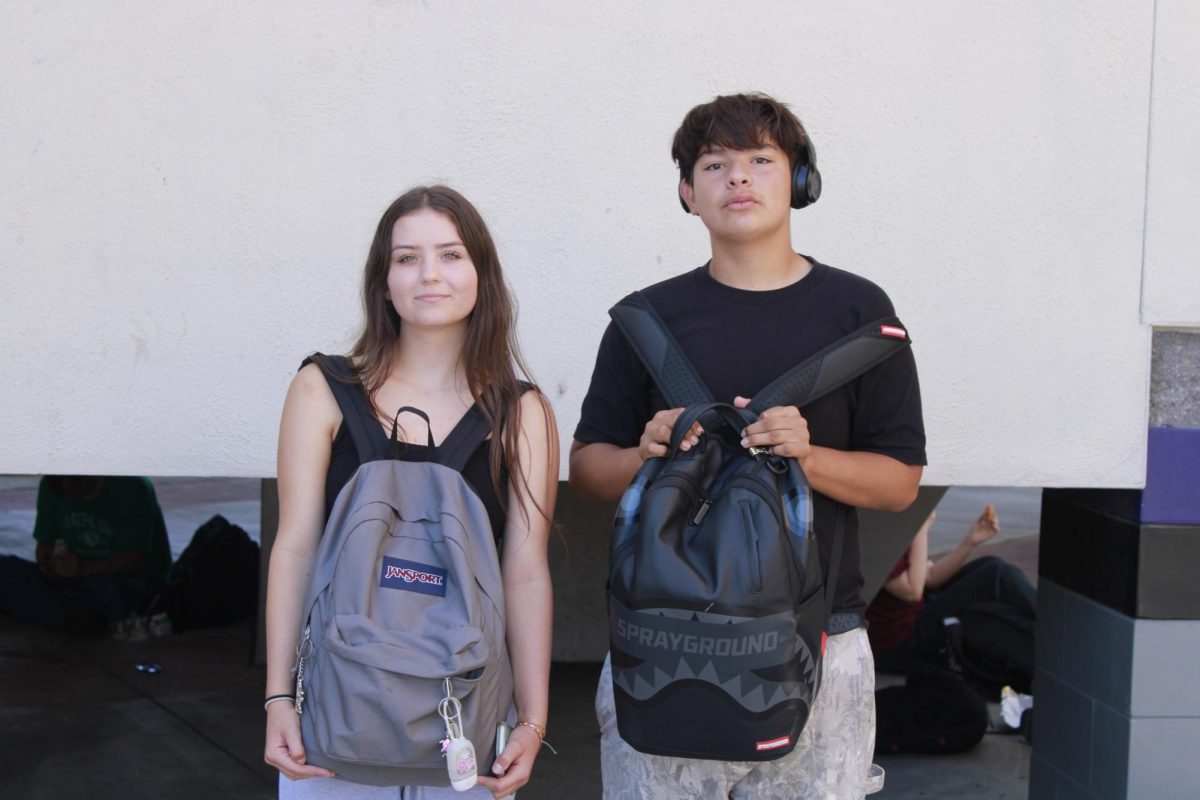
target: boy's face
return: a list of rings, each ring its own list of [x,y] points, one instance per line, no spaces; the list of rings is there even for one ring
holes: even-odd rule
[[[745,150],[714,148],[703,151],[695,164],[691,184],[681,180],[680,193],[690,208],[697,213],[714,237],[738,241],[749,241],[775,231],[780,225],[788,225],[792,192],[791,166],[787,155],[768,139],[761,147]]]

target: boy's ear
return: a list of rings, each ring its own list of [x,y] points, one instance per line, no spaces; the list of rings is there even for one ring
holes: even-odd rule
[[[694,208],[694,203],[695,197],[694,188],[685,180],[681,179],[679,186],[679,196],[687,211],[692,214],[697,214]]]

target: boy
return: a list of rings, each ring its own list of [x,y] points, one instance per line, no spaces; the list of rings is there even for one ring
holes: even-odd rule
[[[864,610],[855,507],[904,510],[915,498],[925,458],[919,391],[912,352],[907,350],[801,411],[789,406],[767,409],[745,432],[743,446],[772,447],[775,454],[797,459],[811,484],[823,569],[828,570],[833,531],[840,517],[845,527],[833,607],[820,691],[804,733],[793,752],[775,761],[750,763],[673,758],[641,754],[624,743],[617,732],[608,664],[602,674],[596,704],[602,730],[602,767],[605,797],[855,798],[879,789],[880,779],[868,780],[874,738],[873,665],[861,617]],[[717,400],[747,405],[755,392],[802,360],[867,323],[894,313],[885,292],[868,281],[793,252],[790,229],[790,207],[814,201],[820,185],[794,188],[794,172],[815,172],[811,149],[800,121],[782,104],[763,94],[721,96],[690,111],[675,135],[671,153],[680,169],[680,199],[708,230],[713,257],[707,264],[644,290]],[[671,428],[682,409],[670,409],[620,332],[611,324],[604,334],[570,457],[570,483],[582,496],[603,499],[618,498],[645,459],[665,455]],[[681,447],[697,444],[694,430]]]

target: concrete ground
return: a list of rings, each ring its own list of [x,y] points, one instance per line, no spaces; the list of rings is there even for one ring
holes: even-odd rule
[[[253,665],[251,624],[184,633],[138,643],[101,638],[73,639],[22,626],[0,615],[0,798],[60,799],[131,798],[273,798],[276,776],[261,760],[263,669]],[[979,746],[966,754],[933,757],[885,756],[877,759],[887,772],[883,798],[1026,798],[1030,749],[1015,737],[989,734]],[[555,664],[551,675],[551,740],[560,755],[543,754],[522,798],[587,800],[600,797],[597,730],[591,706],[599,664]],[[952,489],[942,502],[931,540],[934,552],[952,548],[985,502],[996,502],[1005,533],[984,550],[1008,558],[1036,578],[1039,493],[1036,489]],[[257,535],[257,481],[156,480],[176,556],[195,529],[213,513],[221,513]],[[36,480],[0,477],[0,552],[33,553],[27,538],[32,525]],[[155,673],[144,670],[148,663],[160,667]]]

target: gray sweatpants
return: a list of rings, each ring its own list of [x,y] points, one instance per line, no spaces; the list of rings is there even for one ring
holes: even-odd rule
[[[875,733],[874,666],[866,631],[858,629],[829,638],[823,663],[822,683],[812,713],[792,753],[770,762],[713,761],[641,754],[623,741],[618,733],[613,699],[610,662],[606,659],[597,690],[596,711],[601,730],[601,761],[604,800],[692,800],[696,798],[731,798],[741,800],[856,800],[883,788],[884,771],[872,763]]]
[[[311,778],[293,782],[281,774],[279,784],[279,800],[491,800],[492,795],[479,785],[465,792],[459,792],[450,787],[379,787],[352,783],[336,778]]]

